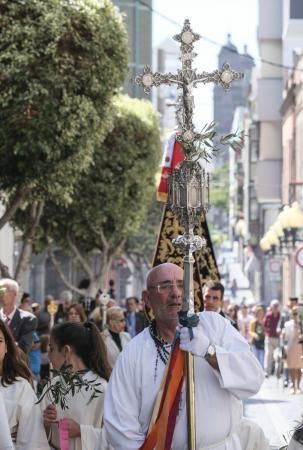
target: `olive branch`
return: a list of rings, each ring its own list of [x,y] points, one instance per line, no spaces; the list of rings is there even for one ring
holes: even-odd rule
[[[64,410],[69,408],[67,398],[68,400],[68,394],[75,395],[84,389],[87,393],[90,389],[92,392],[87,404],[89,404],[93,399],[98,397],[103,391],[99,389],[100,382],[96,383],[96,379],[92,380],[87,380],[82,377],[88,370],[84,370],[73,372],[72,369],[72,365],[65,364],[59,369],[51,369],[50,371],[54,377],[48,379],[41,395],[36,403],[40,403],[46,395],[51,402],[57,405],[60,405],[61,409]],[[53,378],[57,378],[55,382],[52,382]]]
[[[218,146],[222,145],[231,147],[233,150],[237,152],[242,150],[244,146],[244,141],[245,135],[243,130],[237,130],[236,132],[227,134],[220,137],[217,136],[216,128],[217,124],[213,121],[211,123],[205,124],[200,133],[196,133],[196,138],[191,146],[186,146],[185,153],[193,160],[197,161],[202,158],[209,163],[213,156],[221,150]]]

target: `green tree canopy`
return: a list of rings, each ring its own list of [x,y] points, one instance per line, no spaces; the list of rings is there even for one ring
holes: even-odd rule
[[[89,168],[96,145],[101,143],[111,125],[111,99],[123,82],[127,69],[127,38],[120,16],[110,1],[83,0],[49,0],[45,1],[29,0],[0,0],[0,191],[9,204],[18,206],[26,194],[39,199],[48,198],[57,203],[70,201],[74,185],[82,171]]]
[[[114,127],[100,146],[95,150],[94,163],[87,174],[83,175],[78,183],[72,202],[67,208],[58,207],[52,202],[46,202],[41,228],[43,246],[47,241],[68,251],[77,258],[91,280],[95,279],[99,285],[102,278],[110,266],[113,257],[122,252],[127,238],[137,230],[143,221],[155,187],[155,175],[158,168],[161,156],[161,147],[158,123],[158,118],[151,104],[143,100],[131,99],[126,96],[119,96],[114,103]],[[96,249],[100,257],[100,271],[96,274],[92,275],[86,258]]]

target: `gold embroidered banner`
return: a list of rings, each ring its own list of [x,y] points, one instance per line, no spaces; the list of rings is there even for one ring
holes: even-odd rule
[[[195,252],[194,277],[195,304],[196,310],[203,311],[202,287],[205,282],[210,279],[215,280],[219,280],[220,276],[217,265],[211,241],[206,219],[202,217],[200,226],[195,228],[195,234],[198,234],[206,239],[207,244],[199,251]],[[166,262],[171,262],[183,267],[183,255],[179,249],[174,247],[172,241],[179,235],[184,233],[184,228],[180,226],[174,214],[165,205],[163,212],[156,250],[154,255],[153,266]]]

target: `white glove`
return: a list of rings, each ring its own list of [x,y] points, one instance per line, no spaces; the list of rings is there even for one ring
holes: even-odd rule
[[[193,334],[193,338],[194,339],[190,340],[189,329],[186,327],[182,327],[180,331],[180,349],[184,351],[190,352],[194,355],[204,357],[207,351],[210,344],[210,340],[208,338],[203,332],[200,327],[192,327]]]

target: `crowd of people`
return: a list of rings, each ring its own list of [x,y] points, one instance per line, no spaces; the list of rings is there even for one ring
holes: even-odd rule
[[[301,333],[298,311],[297,298],[290,299],[289,308],[281,313],[279,301],[273,300],[267,310],[262,306],[237,305],[224,298],[224,287],[219,281],[207,281],[202,288],[204,311],[197,315],[198,321],[195,327],[178,325],[183,296],[183,270],[174,264],[166,263],[153,268],[148,274],[141,302],[135,297],[127,298],[123,308],[110,298],[105,309],[98,296],[89,302],[84,299],[74,302],[70,292],[63,292],[60,303],[47,295],[43,307],[32,301],[29,294],[24,293],[18,305],[19,286],[13,279],[0,279],[0,449],[39,450],[64,448],[64,438],[70,450],[133,450],[153,448],[162,440],[167,440],[165,448],[177,450],[186,448],[186,395],[183,383],[185,374],[179,369],[179,386],[172,395],[170,387],[163,389],[171,369],[183,352],[193,353],[195,364],[196,415],[206,426],[196,428],[197,448],[220,450],[266,450],[269,444],[261,429],[254,423],[243,417],[242,400],[258,392],[265,376],[271,376],[275,369],[276,350],[283,348],[285,386],[289,382],[293,393],[300,393],[302,346],[299,342]],[[143,303],[152,311],[153,319],[148,323],[142,310]],[[220,423],[220,427],[212,427],[212,423]],[[178,379],[177,372],[174,368],[174,379]],[[166,425],[170,431],[165,436]],[[56,313],[49,305],[55,305]]]

